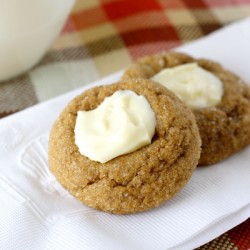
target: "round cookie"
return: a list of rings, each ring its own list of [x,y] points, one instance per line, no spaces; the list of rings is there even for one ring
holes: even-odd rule
[[[172,93],[162,86],[149,80],[128,80],[105,86],[96,87],[88,90],[70,102],[56,121],[51,131],[49,143],[49,162],[51,170],[62,185],[75,197],[87,205],[94,208],[112,213],[123,214],[147,210],[158,206],[175,195],[188,181],[197,165],[200,154],[200,137],[193,113]],[[119,90],[131,90],[138,94],[146,97],[156,115],[156,130],[151,144],[135,151],[115,158],[103,164],[91,160],[80,153],[74,141],[74,127],[78,110],[92,110],[102,103],[104,99]]]
[[[246,84],[237,76],[231,72],[225,69],[219,64],[209,60],[201,59],[195,59],[188,55],[182,53],[172,52],[143,57],[125,71],[122,79],[131,79],[136,78],[149,79],[163,69],[172,67],[188,63],[195,62],[201,67],[217,76],[223,82],[224,93],[221,101],[216,107],[193,110],[200,133],[202,144],[201,156],[199,161],[199,165],[209,165],[220,161],[234,154],[246,146],[250,144],[250,87]]]

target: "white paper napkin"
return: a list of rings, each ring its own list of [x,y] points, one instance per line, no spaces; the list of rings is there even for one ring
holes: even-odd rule
[[[115,250],[140,249],[146,250],[157,249],[192,249],[209,241],[248,218],[250,214],[250,146],[221,163],[208,167],[198,168],[195,172],[187,186],[175,197],[160,207],[147,212],[130,215],[112,215],[89,208],[77,201],[66,192],[50,173],[47,162],[47,145],[49,131],[54,120],[69,101],[87,87],[84,87],[1,120],[0,122],[0,249],[82,249],[86,250],[101,249]],[[197,41],[177,49],[198,57],[204,57],[216,60],[239,75],[246,81],[250,82],[250,49],[249,45],[250,37],[250,19],[246,19],[225,28]],[[111,83],[119,79],[121,72],[94,83],[89,86]]]

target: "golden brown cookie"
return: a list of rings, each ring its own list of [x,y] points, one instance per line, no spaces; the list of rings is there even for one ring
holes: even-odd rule
[[[220,161],[234,154],[246,146],[250,144],[250,87],[246,84],[237,76],[224,68],[219,64],[210,60],[200,59],[195,59],[188,55],[182,53],[172,52],[143,57],[125,71],[122,79],[131,79],[136,78],[149,79],[163,69],[192,62],[197,62],[199,66],[209,71],[218,77],[223,82],[224,94],[222,100],[216,107],[193,110],[199,129],[202,142],[202,148],[201,157],[199,161],[199,165],[209,165]]]
[[[197,165],[200,153],[200,138],[194,115],[177,97],[165,88],[160,85],[149,80],[127,80],[110,85],[97,87],[88,90],[71,101],[56,121],[51,131],[49,143],[49,163],[52,171],[58,180],[71,194],[84,203],[91,207],[112,213],[123,214],[147,210],[158,206],[176,194],[188,181]],[[119,90],[131,90],[146,97],[155,113],[157,122],[156,131],[151,144],[135,151],[115,158],[103,164],[91,160],[80,154],[77,146],[74,141],[74,129],[77,111],[82,110],[91,110],[96,108],[106,97],[111,96],[114,92]]]

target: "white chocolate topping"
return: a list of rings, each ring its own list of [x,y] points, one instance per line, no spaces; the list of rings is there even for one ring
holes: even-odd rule
[[[190,63],[170,68],[165,69],[156,74],[151,79],[163,85],[167,88],[173,92],[185,103],[192,109],[196,109],[216,106],[220,102],[223,95],[223,85],[220,79],[216,76],[203,68],[199,67],[197,63]]]
[[[96,109],[89,111],[78,111],[75,127],[75,142],[78,147],[81,154],[94,161],[104,163],[118,156],[132,152],[142,147],[151,143],[151,140],[155,132],[156,121],[155,114],[147,100],[144,96],[138,95],[134,92],[129,90],[116,91],[112,96],[106,98]]]

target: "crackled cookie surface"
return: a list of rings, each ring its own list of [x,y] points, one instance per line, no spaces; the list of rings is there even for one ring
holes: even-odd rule
[[[250,144],[250,87],[237,76],[231,72],[225,69],[219,64],[210,60],[200,59],[195,59],[188,55],[182,53],[170,52],[145,57],[139,60],[128,68],[121,79],[131,79],[135,78],[144,79],[149,79],[165,68],[172,68],[176,66],[192,63],[197,63],[199,66],[213,74],[221,80],[223,87],[223,95],[221,101],[213,107],[202,108],[193,110],[200,133],[202,145],[201,157],[199,161],[199,165],[209,165],[221,161],[237,152],[246,146]]]
[[[52,171],[60,183],[73,195],[88,206],[112,213],[124,214],[147,210],[158,206],[175,195],[188,181],[197,165],[200,153],[200,138],[194,115],[175,95],[160,85],[149,80],[126,80],[111,85],[96,87],[85,92],[71,101],[56,121],[51,131],[49,145],[49,163]],[[130,90],[140,95],[145,96],[155,114],[156,120],[155,132],[151,144],[129,153],[117,157],[105,163],[96,162],[81,154],[75,142],[74,133],[77,111],[82,110],[92,110],[96,108],[108,97],[120,90]]]

